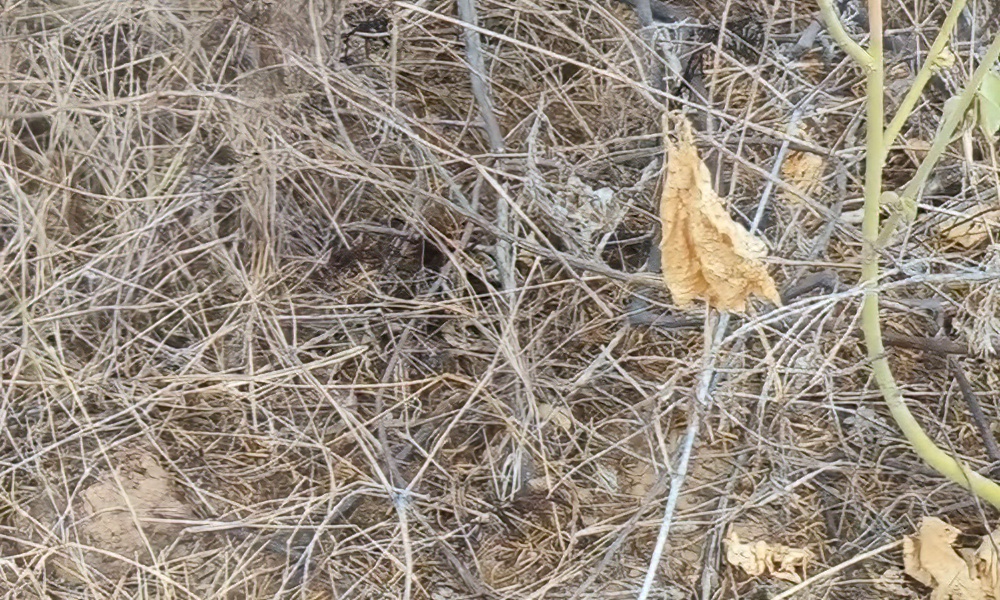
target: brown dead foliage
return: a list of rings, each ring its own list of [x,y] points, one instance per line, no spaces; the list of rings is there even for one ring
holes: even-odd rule
[[[660,207],[663,234],[660,245],[664,278],[676,304],[684,308],[695,299],[705,300],[712,307],[725,311],[744,311],[747,297],[753,294],[761,296],[776,304],[781,303],[775,284],[761,260],[766,254],[766,246],[728,215],[722,201],[714,191],[707,166],[702,162],[695,147],[690,123],[683,116],[673,120],[665,116],[664,137],[667,142],[667,163]]]

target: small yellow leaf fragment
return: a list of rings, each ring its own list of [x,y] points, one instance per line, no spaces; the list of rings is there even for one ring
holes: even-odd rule
[[[963,556],[952,546],[961,531],[934,517],[925,517],[921,521],[917,535],[904,537],[904,567],[906,574],[933,589],[931,600],[984,600],[996,598],[995,589],[988,591],[973,563],[992,564],[995,569],[995,561],[986,557],[981,561],[976,558],[980,554]]]
[[[956,216],[948,218],[940,224],[938,230],[945,239],[955,242],[966,248],[972,248],[987,240],[992,232],[1000,233],[1000,209],[986,205],[980,205],[964,212],[962,216]]]
[[[945,46],[937,56],[933,60],[931,66],[932,72],[936,73],[943,69],[951,68],[956,63],[956,57],[949,47]]]
[[[782,166],[782,175],[784,180],[792,189],[782,191],[782,197],[791,204],[801,204],[801,198],[811,196],[820,189],[822,176],[826,165],[823,157],[812,153],[796,151],[790,152]]]
[[[694,299],[701,299],[721,311],[744,311],[747,297],[754,294],[765,298],[776,304],[781,302],[773,280],[761,260],[766,254],[766,246],[730,217],[712,186],[708,169],[701,160],[694,145],[691,124],[683,116],[667,114],[664,118],[664,137],[668,159],[661,200],[662,239],[660,243],[664,280],[676,304],[686,308]]]
[[[914,164],[919,165],[931,148],[931,142],[921,139],[909,139],[900,147],[907,155]]]
[[[739,568],[752,577],[768,574],[778,579],[799,584],[802,580],[799,570],[804,574],[813,553],[806,549],[797,549],[778,544],[769,544],[763,541],[745,543],[740,540],[737,532],[731,529],[725,541],[726,549],[726,559],[728,563]]]

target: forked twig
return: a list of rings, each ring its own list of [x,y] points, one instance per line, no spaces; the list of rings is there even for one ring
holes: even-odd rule
[[[501,155],[505,152],[505,142],[493,107],[491,91],[482,50],[480,33],[474,29],[477,23],[477,13],[475,0],[457,0],[458,17],[468,25],[462,28],[465,42],[465,54],[470,70],[471,90],[484,123],[492,154]],[[512,302],[511,295],[515,285],[513,246],[508,240],[498,239],[496,247],[496,263],[504,290],[504,297],[508,302]],[[506,198],[501,195],[497,200],[496,219],[499,230],[506,233],[510,231],[510,216],[511,209]]]

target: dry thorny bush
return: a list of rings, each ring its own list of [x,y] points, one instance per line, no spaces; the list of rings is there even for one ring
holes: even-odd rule
[[[179,0],[21,0],[0,7],[3,147],[0,153],[0,349],[0,586],[5,598],[355,598],[568,597],[581,588],[633,515],[639,518],[582,598],[631,597],[644,575],[663,505],[661,478],[680,441],[701,364],[703,310],[679,311],[644,267],[657,219],[661,106],[645,84],[651,67],[630,8],[613,2],[480,0],[477,4],[496,113],[506,138],[506,155],[490,156],[451,2]],[[692,19],[670,30],[676,63],[700,65],[714,119],[697,140],[736,221],[750,222],[783,141],[793,140],[791,156],[822,156],[819,182],[777,181],[759,234],[769,244],[769,269],[786,294],[822,270],[827,285],[790,299],[780,314],[761,302],[739,319],[720,349],[713,409],[706,415],[657,585],[670,597],[760,597],[789,584],[765,577],[750,580],[721,560],[727,532],[812,551],[812,572],[912,532],[918,515],[940,515],[976,534],[994,517],[917,462],[886,417],[869,380],[857,332],[859,237],[861,74],[825,36],[796,50],[817,9],[809,2],[702,2],[683,6]],[[997,199],[994,149],[970,129],[945,160],[914,227],[888,249],[885,328],[898,336],[944,336],[969,351],[959,357],[989,416],[996,416],[999,366],[984,355],[997,334],[998,299],[992,283],[962,284],[962,274],[997,268],[995,229],[971,248],[940,235],[941,222]],[[892,349],[892,360],[917,415],[936,438],[980,468],[989,463],[943,357],[918,347]],[[960,85],[989,23],[987,2],[978,1],[953,47],[959,61],[939,76],[890,157],[889,185],[905,182],[931,139],[942,101]],[[887,2],[893,46],[887,104],[893,106],[944,13],[939,2]],[[848,569],[810,592],[835,598],[912,595],[922,588],[892,579],[902,562],[897,550]],[[668,76],[673,109],[707,104]],[[506,223],[496,215],[505,202],[514,207]]]

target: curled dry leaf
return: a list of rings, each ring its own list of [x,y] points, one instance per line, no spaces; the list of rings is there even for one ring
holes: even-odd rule
[[[995,530],[981,543],[974,556],[974,567],[983,587],[990,594],[989,598],[996,599],[1000,598],[1000,557],[998,553],[1000,549],[1000,530]]]
[[[922,519],[919,531],[916,536],[907,536],[904,540],[904,564],[906,573],[924,585],[934,588],[931,598],[935,600],[981,600],[985,597],[982,587],[964,558],[952,546],[961,531],[934,517]]]
[[[919,165],[931,148],[931,144],[929,141],[921,139],[909,139],[901,147],[908,157],[915,165]]]
[[[993,207],[988,205],[979,205],[967,211],[961,216],[950,217],[941,223],[939,227],[940,234],[946,239],[957,243],[966,249],[975,247],[990,238],[991,232],[1000,232],[1000,208]]]
[[[804,573],[809,562],[813,558],[813,553],[806,549],[797,549],[779,544],[769,544],[763,541],[745,543],[740,540],[738,534],[731,529],[725,541],[727,563],[740,568],[749,575],[753,577],[769,574],[776,578],[799,584],[802,580],[799,569]]]
[[[936,73],[942,70],[951,68],[956,62],[956,58],[954,54],[948,46],[944,46],[934,59],[931,66],[932,72]]]
[[[782,197],[791,204],[801,204],[801,198],[811,196],[820,189],[822,176],[826,165],[822,156],[807,152],[791,151],[782,166],[782,175],[784,180],[792,189],[782,191]]]
[[[774,283],[761,259],[766,255],[766,246],[730,217],[712,186],[708,169],[701,160],[693,143],[691,124],[682,115],[670,116],[664,116],[664,136],[668,159],[661,200],[662,239],[661,246],[664,280],[678,306],[685,307],[698,298],[721,311],[744,311],[746,299],[753,293],[780,305],[780,299]]]
[[[931,600],[1000,600],[1000,574],[996,546],[1000,538],[1000,532],[995,532],[985,539],[974,553],[971,549],[957,549],[953,546],[961,531],[934,517],[924,517],[916,535],[905,537],[903,548],[905,573],[933,590]]]

